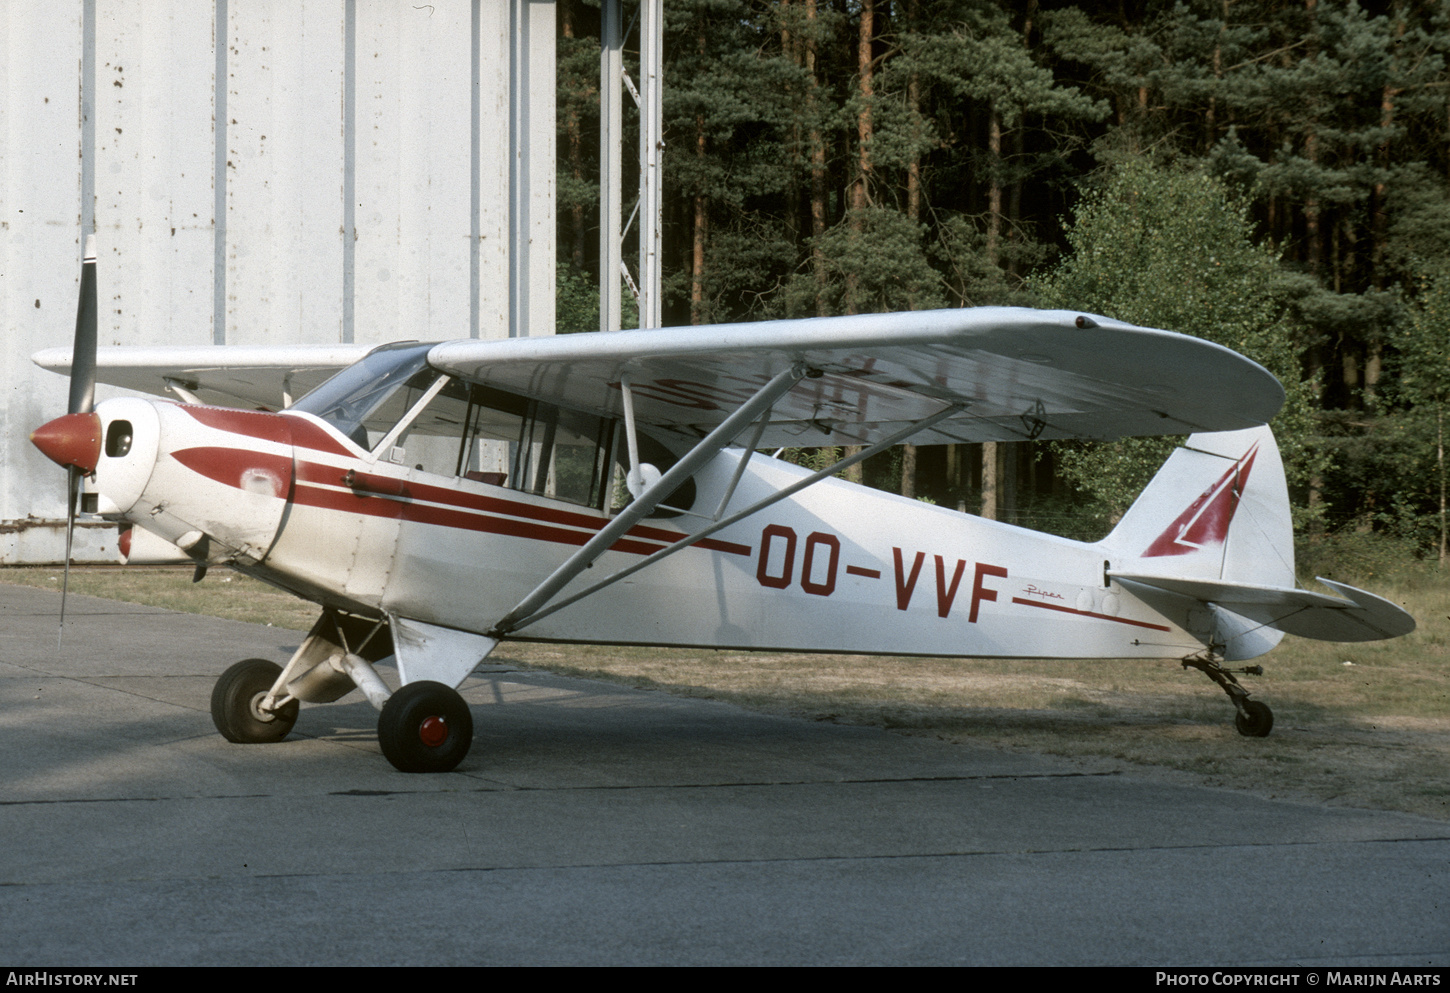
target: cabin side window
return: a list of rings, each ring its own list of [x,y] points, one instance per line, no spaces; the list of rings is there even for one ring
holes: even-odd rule
[[[297,402],[291,409],[310,413],[326,421],[375,458],[428,473],[510,488],[609,512],[617,511],[632,501],[624,482],[627,463],[623,433],[616,421],[449,377],[427,365],[430,344],[401,343],[377,348]],[[651,516],[670,517],[691,507],[695,498],[695,480],[686,479]],[[639,440],[641,459],[664,471],[675,463],[675,456],[661,443],[642,433]]]
[[[405,391],[407,404],[393,422],[377,425],[383,430],[375,435],[370,428],[370,443],[380,460],[409,466],[414,469],[439,475],[451,476],[459,474],[460,452],[469,401],[469,385],[456,379],[446,378],[416,412],[411,409],[428,396],[432,381],[424,382],[420,373],[417,383],[410,381]],[[409,418],[404,429],[389,440],[389,431],[405,417]]]
[[[615,421],[449,378],[421,405],[415,402],[427,394],[427,384],[417,383],[424,389],[404,391],[418,408],[406,414],[406,425],[389,439],[387,427],[368,438],[379,459],[435,474],[462,478],[603,510],[611,486],[616,436]]]
[[[617,432],[613,420],[577,412],[481,386],[473,386],[466,420],[465,441],[459,464],[459,474],[475,480],[603,510]]]

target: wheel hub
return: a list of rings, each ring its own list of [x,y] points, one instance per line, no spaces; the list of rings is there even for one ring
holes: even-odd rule
[[[253,717],[258,720],[265,723],[271,722],[276,719],[275,713],[263,709],[263,705],[268,695],[268,691],[264,691],[254,695],[250,703],[250,709]]]
[[[446,741],[448,734],[447,722],[443,717],[434,715],[424,718],[419,727],[419,737],[423,744],[431,748],[439,747]]]

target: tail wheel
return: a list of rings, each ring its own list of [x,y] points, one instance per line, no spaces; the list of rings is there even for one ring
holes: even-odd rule
[[[215,683],[211,698],[211,712],[215,726],[225,739],[234,743],[268,743],[283,740],[293,727],[299,713],[299,702],[294,700],[275,711],[263,711],[261,705],[283,670],[278,665],[265,659],[248,659],[230,666]]]
[[[1235,720],[1236,728],[1241,735],[1252,737],[1267,737],[1273,728],[1273,715],[1269,706],[1257,701],[1244,701],[1242,712],[1236,714]]]
[[[378,738],[383,754],[394,767],[403,772],[447,772],[455,768],[466,756],[471,746],[473,734],[472,716],[467,704],[455,690],[439,682],[419,681],[404,685],[388,699],[379,717]]]

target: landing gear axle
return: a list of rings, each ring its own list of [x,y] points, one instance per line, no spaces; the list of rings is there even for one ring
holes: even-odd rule
[[[1223,668],[1211,655],[1201,654],[1182,659],[1183,668],[1195,668],[1202,672],[1220,686],[1229,697],[1236,710],[1235,727],[1241,735],[1252,737],[1267,737],[1273,728],[1273,715],[1271,709],[1263,703],[1249,699],[1250,695],[1237,680],[1233,671]],[[1261,675],[1263,671],[1262,666],[1250,666],[1236,671],[1244,674]]]

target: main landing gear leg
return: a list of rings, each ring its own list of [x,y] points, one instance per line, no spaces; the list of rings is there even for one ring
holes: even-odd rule
[[[381,622],[345,616],[326,610],[285,668],[265,659],[249,659],[231,666],[218,680],[211,696],[211,713],[217,729],[227,740],[236,743],[277,742],[285,738],[297,720],[300,702],[329,703],[358,688],[379,712],[378,739],[384,755],[400,772],[450,772],[466,757],[472,744],[473,724],[469,706],[455,689],[442,683],[424,680],[412,682],[391,693],[370,662],[359,654],[382,626]]]
[[[458,692],[446,684],[425,680],[408,683],[392,694],[369,663],[357,655],[345,654],[337,662],[379,711],[378,738],[381,750],[390,763],[400,771],[412,773],[449,772],[468,755],[474,736],[470,709]]]
[[[1235,725],[1240,734],[1252,737],[1267,737],[1273,728],[1273,715],[1271,709],[1263,703],[1249,699],[1250,695],[1235,678],[1233,671],[1223,668],[1208,652],[1182,659],[1183,668],[1197,668],[1222,688],[1229,697],[1236,710]],[[1246,674],[1261,675],[1263,671],[1262,666],[1250,666],[1236,671]]]

